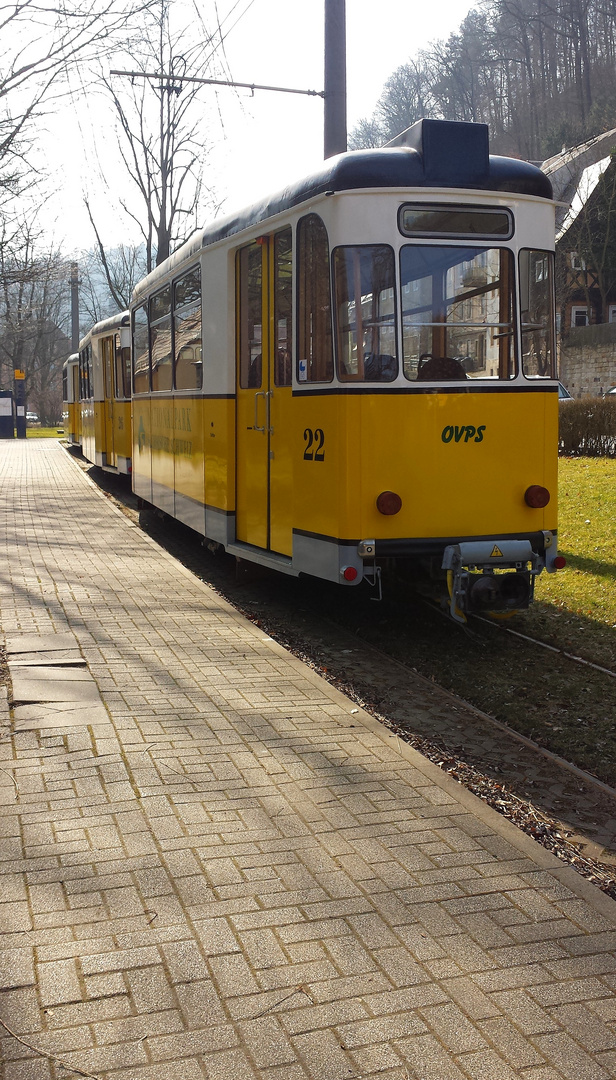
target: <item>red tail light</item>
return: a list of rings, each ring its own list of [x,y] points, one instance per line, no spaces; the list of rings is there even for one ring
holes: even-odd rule
[[[384,515],[394,515],[398,513],[402,506],[402,501],[399,495],[391,491],[385,491],[380,493],[376,500],[376,506],[380,513]]]
[[[542,508],[548,505],[550,498],[550,494],[547,488],[537,485],[531,485],[526,490],[524,496],[525,501],[529,507],[536,508]]]

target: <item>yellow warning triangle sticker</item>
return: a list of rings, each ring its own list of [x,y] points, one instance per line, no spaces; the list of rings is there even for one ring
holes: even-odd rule
[[[496,544],[495,544],[491,552],[491,556],[489,557],[503,557],[503,553],[502,552]]]

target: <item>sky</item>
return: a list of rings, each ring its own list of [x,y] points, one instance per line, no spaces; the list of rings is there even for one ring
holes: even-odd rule
[[[323,99],[271,92],[203,87],[199,92],[202,104],[211,114],[207,181],[213,185],[223,215],[231,212],[319,167],[323,160]],[[96,207],[105,243],[136,242],[135,227],[120,218],[114,185],[123,183],[119,168],[114,168],[114,151],[110,120],[98,95],[90,94],[81,102],[60,110],[47,126],[47,156],[54,193],[46,209],[57,242],[69,251],[92,247],[94,238],[82,203],[87,190]],[[225,42],[225,60],[233,80],[301,89],[323,90],[324,0],[256,0],[218,0],[219,19],[228,33]],[[473,4],[468,0],[436,0],[422,5],[404,0],[346,0],[348,131],[363,117],[371,115],[388,77],[421,48],[455,30]],[[108,179],[105,185],[100,174],[104,163]],[[204,207],[202,226],[212,214]]]

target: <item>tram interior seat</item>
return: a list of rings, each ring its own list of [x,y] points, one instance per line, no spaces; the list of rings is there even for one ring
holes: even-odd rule
[[[395,356],[387,354],[364,353],[364,379],[367,381],[391,381],[395,379],[397,375],[397,360]]]
[[[422,354],[419,359],[417,374],[417,381],[448,380],[466,380],[468,377],[461,360],[457,357],[436,357],[431,354]]]

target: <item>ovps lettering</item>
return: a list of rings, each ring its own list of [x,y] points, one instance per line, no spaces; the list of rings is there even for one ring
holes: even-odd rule
[[[483,442],[483,434],[487,425],[481,425],[476,428],[472,425],[465,425],[461,426],[455,425],[447,425],[443,430],[440,437],[445,444],[454,441],[458,443],[463,439],[466,444],[471,440],[477,443]]]

